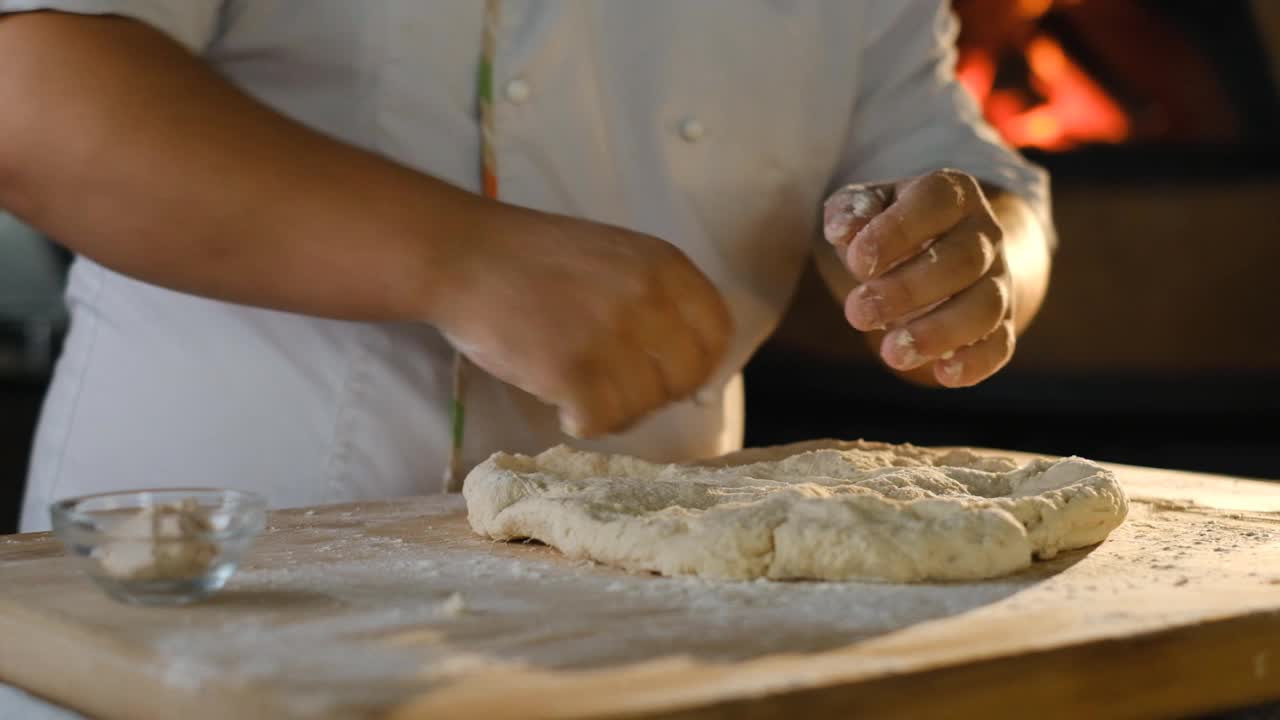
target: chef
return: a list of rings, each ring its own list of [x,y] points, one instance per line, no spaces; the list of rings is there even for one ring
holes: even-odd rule
[[[977,384],[1004,366],[1047,289],[1052,238],[1045,175],[999,141],[954,77],[956,23],[943,0],[536,2],[520,0],[0,0],[0,205],[77,253],[67,289],[73,325],[43,409],[28,481],[22,529],[45,529],[51,499],[127,487],[208,485],[255,490],[279,507],[435,492],[445,467],[464,470],[498,449],[531,453],[561,442],[669,461],[738,449],[743,431],[742,366],[776,325],[809,254],[814,251],[843,299],[851,333],[864,333],[888,368],[914,381],[953,388]]]

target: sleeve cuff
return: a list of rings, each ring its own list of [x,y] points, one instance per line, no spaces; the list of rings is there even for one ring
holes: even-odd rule
[[[177,1],[155,0],[0,0],[0,14],[45,10],[90,15],[116,15],[144,22],[169,36],[195,54],[202,54],[212,41],[216,32],[222,0],[185,0]]]

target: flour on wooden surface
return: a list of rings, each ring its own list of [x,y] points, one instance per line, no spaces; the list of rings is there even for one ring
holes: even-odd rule
[[[601,669],[678,654],[710,662],[737,662],[779,653],[835,652],[934,620],[978,613],[1006,614],[1010,619],[1069,605],[1101,638],[1113,627],[1130,627],[1136,617],[1153,626],[1183,617],[1177,598],[1239,590],[1241,578],[1223,576],[1224,565],[1253,568],[1248,580],[1261,588],[1280,578],[1273,561],[1280,532],[1245,521],[1136,504],[1130,518],[1099,548],[1067,552],[1009,577],[979,582],[901,585],[857,582],[730,582],[628,573],[592,563],[571,561],[539,544],[493,543],[468,531],[460,497],[444,505],[404,501],[403,508],[356,514],[366,522],[323,512],[288,521],[288,532],[267,532],[225,591],[208,603],[174,613],[152,613],[137,641],[154,654],[154,673],[170,686],[201,692],[268,684],[294,717],[360,715],[359,708],[403,701],[406,686],[425,690],[470,674],[524,667],[547,669]],[[441,616],[437,609],[457,592],[467,609],[456,617]],[[1136,594],[1159,587],[1164,604],[1135,601]]]

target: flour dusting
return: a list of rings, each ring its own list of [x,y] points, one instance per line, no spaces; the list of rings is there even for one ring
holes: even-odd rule
[[[409,687],[416,692],[469,675],[513,668],[598,669],[679,654],[710,662],[742,661],[770,654],[835,651],[933,620],[976,613],[1027,613],[1070,604],[1099,632],[1131,622],[1136,612],[1153,622],[1180,617],[1179,606],[1128,608],[1137,591],[1160,584],[1176,597],[1199,598],[1206,587],[1223,588],[1222,563],[1229,560],[1265,569],[1280,533],[1229,518],[1192,515],[1141,505],[1101,548],[1066,553],[1014,576],[985,582],[905,585],[846,582],[726,582],[625,573],[588,562],[572,561],[540,545],[494,543],[473,536],[465,524],[460,498],[442,504],[406,502],[402,511],[381,510],[373,523],[357,524],[331,512],[274,522],[283,531],[266,535],[226,590],[196,610],[156,614],[137,641],[153,653],[156,677],[172,687],[199,693],[269,685],[285,713],[297,717],[354,714],[403,699]],[[1274,593],[1273,573],[1262,573],[1250,581]],[[440,609],[462,604],[457,615]]]

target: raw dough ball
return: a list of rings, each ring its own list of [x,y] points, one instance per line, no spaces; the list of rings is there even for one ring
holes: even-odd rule
[[[1112,472],[1083,458],[1039,459],[1020,467],[1008,458],[984,457],[967,450],[947,451],[864,442],[818,441],[749,450],[702,463],[658,465],[630,457],[578,451],[561,445],[535,457],[497,453],[469,473],[464,486],[470,524],[477,533],[499,540],[532,538],[554,546],[570,557],[586,558],[632,570],[727,579],[755,578],[892,581],[974,580],[1012,573],[1059,552],[1100,542],[1126,517],[1127,501]]]

